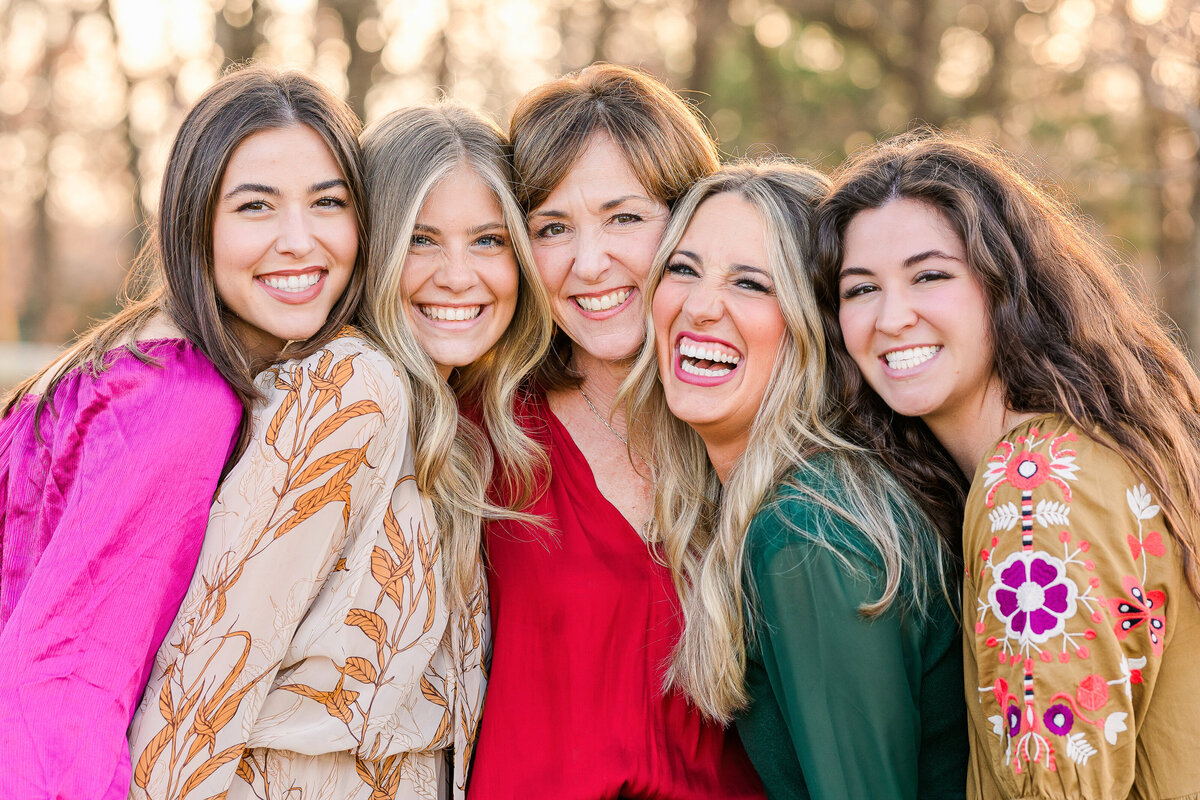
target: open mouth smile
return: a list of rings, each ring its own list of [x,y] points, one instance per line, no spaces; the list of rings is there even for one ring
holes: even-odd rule
[[[675,374],[683,381],[697,385],[710,386],[725,382],[738,367],[742,360],[742,354],[730,344],[711,339],[700,340],[681,333],[676,342]]]
[[[943,348],[939,345],[927,345],[890,351],[883,354],[881,358],[890,369],[897,371],[904,371],[912,369],[927,362],[938,354]]]
[[[570,298],[581,310],[590,314],[605,314],[606,311],[615,313],[627,304],[634,291],[634,287],[623,287],[598,295],[574,295]]]

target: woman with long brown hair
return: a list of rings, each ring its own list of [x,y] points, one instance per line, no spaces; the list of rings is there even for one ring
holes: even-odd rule
[[[15,390],[0,428],[0,540],[3,567],[0,588],[0,749],[4,754],[0,791],[2,797],[124,798],[129,790],[131,766],[126,733],[158,647],[175,615],[196,564],[218,480],[248,444],[251,414],[263,395],[253,375],[285,354],[306,355],[332,337],[352,315],[363,281],[355,267],[358,235],[357,153],[352,117],[344,105],[307,78],[250,68],[226,76],[203,95],[182,123],[166,165],[158,221],[147,257],[159,285],[146,297],[89,333],[59,361]]]
[[[1200,571],[1197,564],[1200,498],[1200,382],[1161,320],[1120,282],[1112,259],[1069,209],[1031,182],[1008,157],[976,143],[928,133],[880,144],[844,165],[819,215],[820,295],[831,335],[845,345],[838,364],[848,378],[842,402],[856,414],[860,437],[885,453],[892,469],[949,526],[962,519],[966,685],[972,742],[968,792],[972,797],[1192,797],[1200,794],[1200,764],[1192,755],[1199,736]]]

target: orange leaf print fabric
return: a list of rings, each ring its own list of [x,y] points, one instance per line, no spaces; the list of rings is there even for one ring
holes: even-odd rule
[[[210,797],[315,800],[462,797],[466,777],[461,757],[469,754],[482,703],[486,608],[482,577],[470,620],[449,614],[433,511],[417,490],[409,432],[409,402],[403,381],[383,356],[348,329],[326,347],[303,361],[284,363],[258,377],[267,403],[256,410],[251,447],[226,478],[212,509],[200,562],[183,606],[162,648],[129,734],[135,773],[130,797],[163,800]]]

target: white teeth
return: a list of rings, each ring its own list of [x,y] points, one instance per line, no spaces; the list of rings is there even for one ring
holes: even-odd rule
[[[289,292],[298,292],[308,289],[319,281],[323,273],[318,271],[301,275],[283,276],[262,276],[261,280],[267,285],[274,289]]]
[[[896,370],[904,370],[911,369],[927,361],[937,354],[943,348],[940,346],[922,346],[884,353],[884,357],[889,367]]]
[[[717,377],[726,375],[732,371],[732,367],[721,369],[707,369],[697,366],[686,360],[680,359],[680,368],[685,372],[693,375],[711,377]]]
[[[482,305],[456,307],[450,306],[418,305],[419,310],[428,318],[441,321],[463,321],[477,318],[482,310]]]
[[[599,297],[575,296],[575,300],[580,307],[588,311],[599,312],[614,308],[624,303],[631,293],[631,289],[621,289]]]
[[[681,355],[685,357],[714,362],[722,362],[737,365],[740,361],[740,355],[727,353],[714,347],[706,347],[688,338],[684,337],[680,340],[679,349]]]

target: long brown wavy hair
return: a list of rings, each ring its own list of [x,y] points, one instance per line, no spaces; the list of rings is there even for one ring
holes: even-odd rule
[[[38,402],[38,416],[49,406],[58,383],[72,370],[84,365],[95,374],[106,370],[105,354],[121,344],[145,363],[154,360],[136,346],[137,333],[155,316],[164,313],[193,345],[203,352],[241,400],[244,411],[239,441],[226,465],[232,464],[247,444],[251,405],[260,397],[252,378],[265,364],[255,364],[233,328],[233,316],[216,291],[213,256],[213,216],[226,166],[237,147],[251,135],[273,129],[306,125],[322,138],[346,180],[357,218],[359,242],[365,242],[365,193],[357,136],[361,125],[349,107],[313,79],[299,72],[281,72],[261,66],[247,66],[226,74],[203,94],[181,123],[165,167],[156,225],[136,265],[148,278],[150,288],[144,296],[84,334],[63,357],[16,387],[5,402],[4,416],[50,372],[51,377]],[[278,358],[300,358],[318,349],[352,319],[363,291],[366,246],[360,246],[349,283],[321,329],[310,340],[287,346]]]
[[[840,402],[853,411],[857,440],[882,452],[889,466],[913,494],[923,498],[944,535],[959,542],[967,481],[922,421],[893,414],[865,382],[845,349],[838,323],[838,289],[845,229],[856,214],[904,197],[925,203],[943,213],[965,244],[967,265],[981,284],[988,305],[994,373],[1003,388],[1005,404],[1014,412],[1060,412],[1082,429],[1101,429],[1124,459],[1147,476],[1166,509],[1169,527],[1181,550],[1185,574],[1193,594],[1200,599],[1197,516],[1200,511],[1200,382],[1157,308],[1121,279],[1117,260],[1070,206],[1027,177],[1026,167],[994,147],[934,132],[921,131],[883,142],[849,160],[835,175],[835,188],[820,208],[817,225],[818,267],[815,282],[828,336],[836,345],[833,367],[842,373]]]

